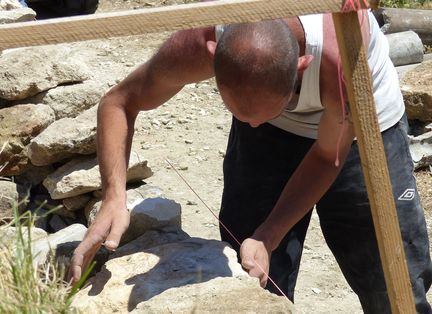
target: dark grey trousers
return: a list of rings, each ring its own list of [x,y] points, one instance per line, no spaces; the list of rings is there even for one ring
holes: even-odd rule
[[[314,140],[295,135],[268,124],[255,128],[239,121],[234,117],[224,164],[224,189],[220,219],[240,241],[250,236],[271,211],[287,181],[311,146]],[[317,209],[323,234],[349,284],[359,297],[364,312],[378,314],[391,313],[365,185],[363,178],[357,144],[353,143],[350,153],[339,176],[317,205]],[[400,226],[418,313],[432,313],[430,306],[425,295],[431,284],[432,278],[432,266],[429,251],[429,244],[423,210],[420,205],[406,134],[407,123],[405,116],[399,123],[382,133],[398,214]],[[292,301],[294,293],[304,241],[311,215],[310,213],[289,231],[279,246],[272,254],[270,276]],[[238,251],[238,245],[224,229],[220,228],[222,239],[228,242]],[[267,287],[270,291],[278,293],[270,282]]]

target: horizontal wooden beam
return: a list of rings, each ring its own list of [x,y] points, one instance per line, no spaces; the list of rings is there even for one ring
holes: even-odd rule
[[[169,31],[220,24],[250,22],[317,13],[334,12],[340,12],[344,7],[346,0],[222,0],[218,1],[177,5],[154,8],[97,14],[84,16],[61,18],[39,21],[0,25],[0,51],[11,48],[97,39],[125,36],[164,31]]]

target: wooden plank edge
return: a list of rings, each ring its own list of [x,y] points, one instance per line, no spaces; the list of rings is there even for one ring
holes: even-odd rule
[[[170,31],[221,24],[250,22],[302,15],[330,12],[339,12],[344,6],[346,0],[306,0],[302,1],[294,0],[222,0],[218,1],[177,5],[154,8],[124,11],[73,17],[60,18],[48,20],[0,25],[0,51],[11,48],[80,41],[84,40],[101,39],[165,31]]]

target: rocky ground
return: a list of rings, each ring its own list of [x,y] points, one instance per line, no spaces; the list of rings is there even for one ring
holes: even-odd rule
[[[147,183],[159,187],[165,192],[166,196],[181,204],[182,208],[182,229],[191,236],[207,239],[219,239],[218,221],[199,198],[217,215],[219,210],[223,185],[222,164],[230,126],[231,116],[223,105],[213,80],[186,86],[178,95],[156,110],[141,113],[138,117],[132,149],[143,150],[155,175],[145,180]],[[346,283],[331,253],[325,243],[320,230],[318,217],[314,212],[307,237],[296,292],[296,307],[303,313],[362,313],[361,308],[356,296]],[[82,42],[64,46],[70,47],[70,54],[77,60],[83,61],[89,69],[91,81],[100,82],[104,89],[117,83],[136,67],[149,58],[169,33],[160,33],[98,41]],[[117,0],[101,0],[98,12],[103,12],[178,3],[178,0],[169,0],[161,2],[157,0],[135,0],[131,1]],[[416,174],[429,229],[432,230],[432,179],[430,171],[424,170]],[[178,173],[169,165],[168,161],[173,164]]]
[[[228,136],[231,116],[223,106],[213,81],[190,85],[166,104],[153,112],[141,113],[133,145],[146,149],[148,161],[155,173],[147,182],[160,187],[171,197],[182,205],[182,221],[183,229],[192,236],[214,239],[219,238],[217,221],[205,206],[167,163],[167,159],[171,161],[194,190],[217,215],[222,189],[222,162]],[[314,213],[307,237],[297,286],[295,304],[302,313],[363,313],[357,298],[345,281],[334,258],[325,243],[320,230],[318,217]],[[154,48],[166,34],[156,34],[137,38],[115,40],[124,47],[118,47],[119,59],[138,61],[141,49]],[[429,228],[432,229],[432,177],[430,171],[423,171],[416,174]],[[124,8],[136,8],[146,6],[158,5],[158,2],[137,0],[129,1],[102,0],[98,11],[109,11]]]

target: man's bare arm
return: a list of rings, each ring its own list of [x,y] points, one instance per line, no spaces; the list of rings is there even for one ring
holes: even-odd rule
[[[133,72],[104,96],[101,101],[98,110],[97,141],[98,156],[102,183],[102,205],[93,225],[89,227],[87,234],[82,242],[75,251],[72,261],[71,271],[72,281],[77,281],[81,276],[82,271],[88,264],[104,241],[106,247],[112,250],[116,249],[119,244],[121,236],[129,225],[129,214],[126,208],[126,173],[134,129],[135,119],[140,111],[153,109],[161,105],[181,90],[185,84],[205,79],[213,76],[212,60],[206,49],[206,42],[214,40],[214,32],[213,27],[178,32],[168,39],[151,59]]]
[[[341,169],[350,149],[354,135],[352,127],[347,119],[342,125],[342,114],[330,113],[330,109],[321,118],[319,133],[319,138],[313,145],[286,185],[270,215],[257,229],[251,238],[244,241],[241,246],[240,253],[243,267],[248,270],[250,275],[259,278],[262,286],[266,285],[269,264],[271,253],[279,244],[288,231],[310,210],[328,189],[335,180]],[[339,150],[340,167],[335,166],[337,147],[336,143],[341,131],[343,135]]]

